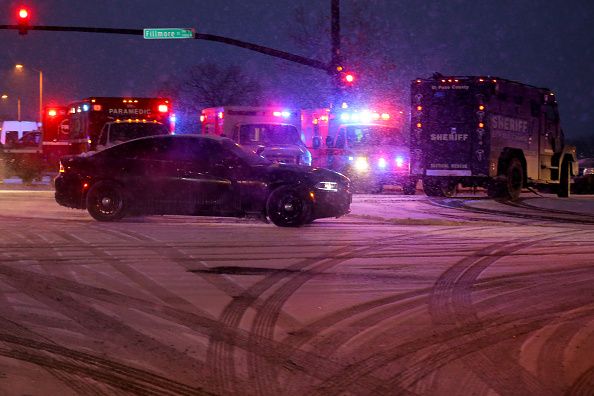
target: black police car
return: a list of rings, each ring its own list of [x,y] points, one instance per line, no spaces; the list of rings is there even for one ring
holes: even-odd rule
[[[182,215],[243,217],[247,215],[266,216],[277,226],[299,226],[319,218],[341,216],[349,212],[351,197],[348,177],[329,170],[296,165],[273,164],[262,157],[244,151],[230,139],[195,135],[169,135],[135,139],[97,152],[62,158],[59,175],[55,181],[55,199],[60,205],[87,210],[98,221],[114,221],[128,215],[171,214]]]

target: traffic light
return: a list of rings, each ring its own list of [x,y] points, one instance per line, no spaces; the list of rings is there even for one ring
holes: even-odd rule
[[[345,70],[343,66],[337,66],[335,75],[337,79],[337,85],[342,88],[347,88],[352,87],[356,79],[356,77],[354,73],[350,71]]]
[[[348,85],[352,85],[355,80],[355,77],[353,73],[351,72],[343,72],[342,77],[343,84]]]
[[[30,12],[28,8],[24,7],[19,7],[17,13],[17,19],[19,27],[19,34],[21,35],[25,35],[27,34],[30,27]]]

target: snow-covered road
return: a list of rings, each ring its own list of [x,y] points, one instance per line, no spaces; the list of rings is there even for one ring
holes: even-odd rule
[[[116,223],[97,223],[84,212],[58,207],[49,191],[0,191],[0,389],[7,394],[180,394],[261,395],[418,394],[422,395],[515,394],[529,395],[588,394],[594,382],[594,216],[594,197],[573,197],[571,201],[529,196],[516,206],[472,196],[458,200],[430,200],[423,196],[355,196],[352,214],[340,219],[321,220],[301,229],[284,229],[252,220],[210,219],[171,216],[135,218]]]

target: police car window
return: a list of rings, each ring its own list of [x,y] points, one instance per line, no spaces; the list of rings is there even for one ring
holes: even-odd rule
[[[179,138],[174,140],[170,150],[169,151],[170,159],[173,161],[178,161],[183,162],[196,169],[201,170],[207,170],[211,164],[212,160],[221,149],[210,143],[215,143],[208,140],[198,139],[191,139]]]
[[[165,160],[169,159],[168,152],[170,145],[169,139],[141,139],[120,144],[103,151],[101,155],[108,156],[114,158],[120,158],[144,160]]]

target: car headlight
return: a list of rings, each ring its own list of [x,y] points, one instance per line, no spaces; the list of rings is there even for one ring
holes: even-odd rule
[[[338,183],[334,182],[331,182],[324,181],[317,183],[315,186],[315,188],[320,190],[327,191],[337,192],[338,190]]]
[[[583,174],[584,176],[589,175],[594,175],[594,168],[584,168],[583,170]]]
[[[355,159],[354,166],[355,170],[359,171],[360,172],[364,172],[368,170],[369,169],[369,165],[368,161],[366,157],[358,157]]]

